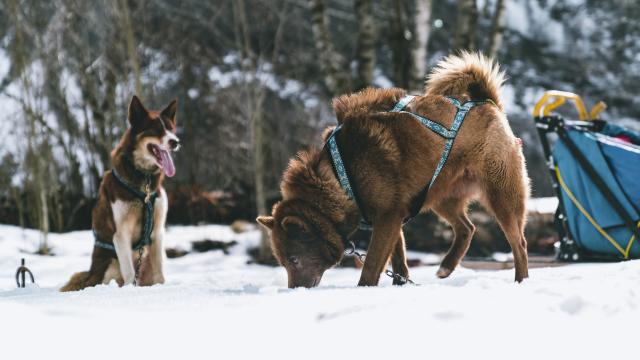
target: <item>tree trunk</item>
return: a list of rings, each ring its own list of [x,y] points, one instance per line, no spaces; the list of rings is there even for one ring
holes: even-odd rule
[[[245,81],[245,90],[248,95],[246,102],[248,116],[250,121],[251,143],[254,177],[255,206],[257,215],[268,215],[266,191],[266,162],[264,138],[264,102],[266,95],[266,87],[255,76],[253,81]],[[234,0],[234,15],[236,31],[236,44],[240,49],[246,65],[244,69],[245,73],[258,73],[258,62],[251,43],[249,24],[247,19],[244,0]],[[268,234],[265,229],[261,229],[261,236],[257,259],[261,263],[271,263],[274,259]],[[273,61],[275,61],[279,42],[275,41]],[[276,38],[282,33],[279,27]]]
[[[502,44],[503,35],[504,29],[504,17],[506,4],[506,0],[497,0],[495,11],[492,20],[492,25],[490,38],[489,55],[492,59],[497,59],[498,53]]]
[[[482,10],[482,15],[481,13],[482,18],[487,19],[491,16],[490,9],[492,0],[485,0]]]
[[[396,86],[404,88],[409,87],[409,75],[411,67],[410,62],[410,51],[411,45],[406,36],[409,30],[407,26],[404,4],[404,0],[394,0],[393,5],[393,9],[391,19],[391,32],[389,41],[392,52],[393,72],[393,79]]]
[[[27,148],[24,160],[25,173],[31,176],[33,189],[35,207],[31,207],[34,221],[38,224],[41,235],[38,254],[48,254],[49,211],[48,204],[48,170],[50,165],[49,161],[52,156],[47,143],[45,146],[45,141],[40,134],[42,130],[38,128],[38,118],[43,118],[42,109],[37,104],[43,100],[39,91],[34,89],[33,80],[25,71],[20,76],[20,81],[22,89],[22,110],[24,114],[24,119],[26,123],[26,142]],[[35,44],[40,45],[42,44],[41,38],[36,38]],[[24,51],[23,47],[19,46],[17,51]],[[16,42],[21,43],[22,39],[17,37]],[[23,61],[24,58],[20,56],[17,61]],[[16,33],[21,33],[17,25]]]
[[[428,44],[431,27],[432,0],[416,0],[415,21],[414,41],[413,42],[411,76],[409,89],[416,91],[423,90],[424,83],[427,72],[427,59]]]
[[[49,223],[49,212],[45,180],[42,177],[39,181],[39,185],[40,206],[41,210],[40,221],[41,239],[38,254],[45,255],[49,253],[48,241]]]
[[[257,90],[251,114],[251,123],[254,167],[255,190],[256,210],[258,215],[268,215],[265,180],[265,162],[266,158],[264,152],[264,129],[263,105],[266,92],[264,89]],[[259,258],[264,261],[273,257],[271,248],[271,244],[266,229],[261,227],[262,232],[259,251]]]
[[[372,4],[372,0],[355,0],[355,9],[359,27],[357,48],[356,52],[357,70],[358,78],[356,84],[357,90],[373,85],[373,72],[375,64],[375,31]]]
[[[456,31],[454,39],[454,50],[475,50],[475,34],[478,15],[476,0],[458,0],[458,9],[456,27]]]
[[[144,97],[144,94],[142,93],[141,74],[140,64],[139,63],[135,43],[135,37],[130,15],[128,2],[125,0],[120,0],[119,4],[122,20],[122,24],[124,32],[128,55],[134,76],[136,94],[140,97]]]
[[[24,216],[24,208],[22,199],[22,195],[18,187],[11,186],[11,193],[14,199],[18,213],[18,219],[19,225],[22,229],[23,228],[25,227]]]
[[[316,49],[318,54],[319,64],[324,77],[325,84],[327,88],[332,96],[340,95],[350,91],[349,69],[343,58],[335,50],[330,34],[329,23],[324,0],[309,0],[309,7],[311,12],[312,30]]]
[[[246,13],[244,0],[234,0],[233,4],[234,6],[235,28],[235,35],[236,45],[241,51],[243,59],[247,59],[251,61],[251,66],[255,71],[255,56],[251,45],[251,41]]]
[[[61,190],[59,186],[55,187],[52,192],[52,202],[51,207],[54,209],[52,214],[54,219],[54,232],[60,232],[64,231],[65,227],[65,221],[63,205],[64,197],[65,195],[68,196],[68,194],[62,194],[63,196],[61,198]]]

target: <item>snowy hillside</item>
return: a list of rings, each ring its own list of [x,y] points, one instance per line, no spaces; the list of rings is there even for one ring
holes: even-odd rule
[[[612,264],[590,264],[531,270],[531,279],[522,284],[513,284],[513,271],[474,271],[460,268],[450,279],[437,280],[434,266],[412,269],[412,276],[422,286],[392,287],[386,277],[379,288],[356,288],[359,271],[352,269],[328,270],[319,289],[286,290],[286,275],[283,269],[246,264],[245,248],[258,240],[255,232],[237,235],[224,226],[171,227],[168,232],[168,246],[190,248],[189,242],[207,237],[223,240],[236,239],[239,243],[227,257],[218,251],[167,260],[167,284],[148,288],[101,286],[74,293],[58,293],[57,289],[72,272],[87,269],[92,244],[89,231],[50,236],[50,241],[58,256],[40,257],[22,253],[35,249],[39,233],[0,225],[0,335],[3,359],[40,359],[47,358],[100,359],[163,358],[186,359],[261,359],[392,358],[396,359],[459,358],[518,359],[558,359],[563,357],[587,359],[620,355],[629,358],[637,338],[636,324],[640,318],[638,281],[640,277],[640,261]],[[13,273],[20,257],[26,257],[28,266],[34,271],[40,287],[15,289]]]

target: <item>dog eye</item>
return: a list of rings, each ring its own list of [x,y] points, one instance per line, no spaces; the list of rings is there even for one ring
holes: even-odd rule
[[[179,147],[180,144],[179,143],[177,140],[172,139],[168,142],[170,149],[175,150]]]
[[[298,257],[294,256],[290,256],[288,259],[289,263],[294,265],[298,265],[299,261]]]

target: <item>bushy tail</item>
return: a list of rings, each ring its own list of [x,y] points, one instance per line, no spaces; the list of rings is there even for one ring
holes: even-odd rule
[[[80,272],[73,274],[71,278],[66,285],[63,286],[60,290],[61,292],[76,291],[81,290],[89,286],[87,282],[89,275],[89,271]]]
[[[425,90],[426,95],[437,95],[458,97],[462,95],[466,95],[474,100],[492,100],[501,110],[503,108],[499,98],[500,89],[505,80],[505,76],[504,72],[500,71],[499,65],[491,59],[480,53],[472,53],[464,51],[457,55],[451,55],[439,62],[429,75],[427,79]]]

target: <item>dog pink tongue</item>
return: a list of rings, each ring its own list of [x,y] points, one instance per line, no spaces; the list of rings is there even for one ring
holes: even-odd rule
[[[160,159],[160,163],[164,172],[165,172],[166,176],[171,177],[175,176],[175,169],[173,161],[169,152],[163,149],[159,149]]]

